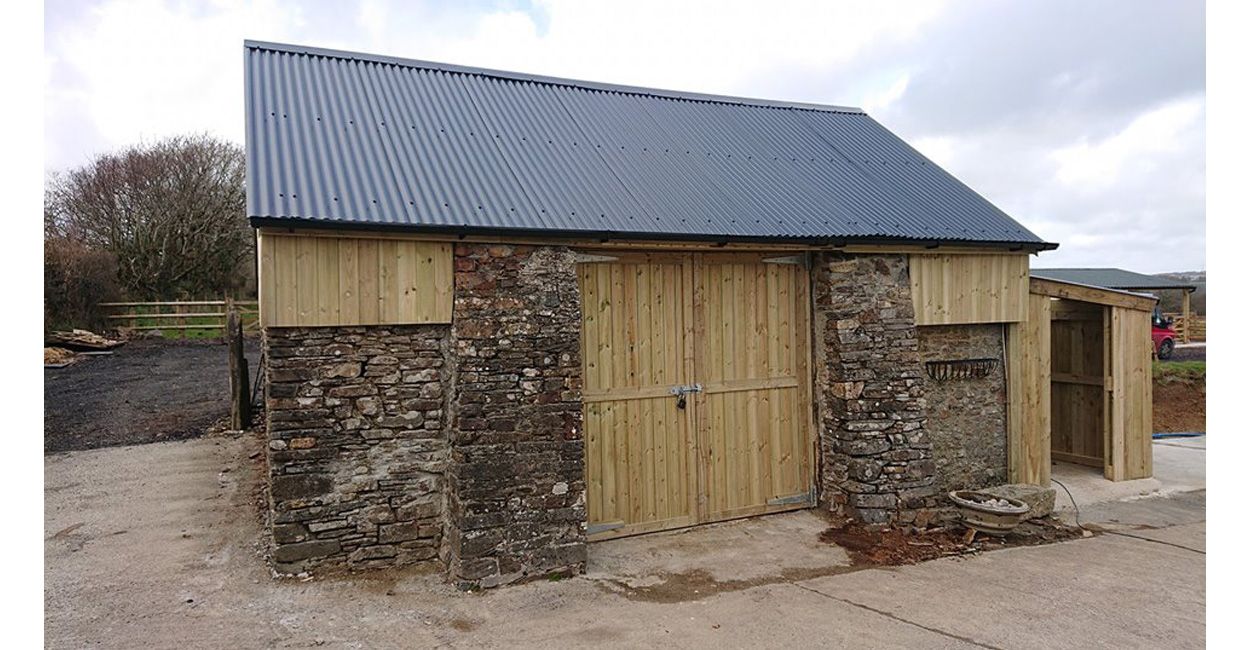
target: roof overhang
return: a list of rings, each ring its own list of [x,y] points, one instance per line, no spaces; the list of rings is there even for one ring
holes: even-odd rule
[[[1031,277],[1029,288],[1031,294],[1130,309],[1141,311],[1152,311],[1158,300],[1155,296],[1144,294],[1042,278]]]
[[[800,237],[761,237],[700,234],[600,231],[580,230],[574,231],[518,228],[491,228],[436,226],[417,226],[406,224],[363,223],[284,217],[253,217],[248,218],[253,228],[278,228],[296,232],[300,230],[335,230],[351,232],[368,231],[449,237],[464,239],[490,237],[504,239],[531,240],[555,240],[613,242],[634,242],[659,241],[675,243],[682,242],[695,242],[705,244],[745,244],[805,246],[815,249],[834,249],[850,246],[900,246],[930,249],[936,252],[951,248],[998,250],[1015,253],[1035,253],[1058,248],[1058,243],[1002,241],[914,239],[881,237],[834,237],[822,238]]]

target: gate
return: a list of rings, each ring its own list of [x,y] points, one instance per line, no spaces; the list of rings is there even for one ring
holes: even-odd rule
[[[589,532],[591,539],[602,539],[815,505],[809,360],[808,273],[801,257],[739,253],[627,253],[584,256],[578,272],[583,304],[582,346]]]

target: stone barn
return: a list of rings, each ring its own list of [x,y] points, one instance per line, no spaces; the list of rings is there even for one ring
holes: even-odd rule
[[[1049,341],[1029,313],[1041,296],[1030,292],[1028,255],[1053,248],[858,109],[619,86],[287,45],[249,42],[245,43],[248,215],[257,233],[273,565],[284,572],[438,563],[459,586],[492,586],[530,577],[581,572],[594,541],[804,508],[825,508],[872,524],[923,525],[945,507],[945,491],[1021,481],[1047,482],[1049,469]]]

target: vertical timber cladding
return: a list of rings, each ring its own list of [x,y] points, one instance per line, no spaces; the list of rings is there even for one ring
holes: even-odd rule
[[[578,271],[583,300],[584,402],[588,483],[588,522],[592,540],[813,505],[813,458],[809,376],[808,273],[800,259],[759,254],[635,253],[585,257]]]
[[[916,326],[1006,322],[1010,323],[1028,320],[1029,263],[1027,254],[913,254],[909,260],[909,271]]]
[[[260,319],[263,327],[296,326],[340,326],[451,323],[452,306],[452,252],[450,243],[366,233],[289,232],[262,228],[258,234],[259,272],[258,282]]]
[[[1108,354],[1111,372],[1109,444],[1111,448],[1110,465],[1105,471],[1106,477],[1116,481],[1152,477],[1152,360],[1153,344],[1149,334],[1151,312],[1112,306],[1110,310],[1109,329],[1111,342]]]

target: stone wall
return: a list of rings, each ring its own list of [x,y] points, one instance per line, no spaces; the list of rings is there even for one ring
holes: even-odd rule
[[[973,489],[1002,484],[1007,481],[1006,382],[1003,361],[1003,326],[999,324],[926,326],[917,329],[921,361],[981,359],[985,358],[998,360],[986,378],[936,380],[925,375],[925,395],[929,414],[927,430],[933,445],[933,457],[941,490]]]
[[[833,511],[872,524],[926,524],[938,502],[931,442],[925,428],[926,412],[925,389],[910,290],[906,255],[851,256],[839,253],[818,254],[813,270],[814,338],[817,356],[817,404],[820,420],[822,501]]]
[[[280,572],[293,573],[320,567],[367,568],[408,564],[437,558],[441,541],[444,503],[444,474],[448,452],[447,423],[449,329],[446,325],[313,328],[267,328],[264,333],[270,499],[274,566]]]
[[[448,493],[448,573],[461,587],[492,586],[539,575],[578,573],[585,567],[585,490],[581,417],[580,302],[573,253],[561,247],[456,244],[455,253],[455,291],[453,323],[455,381]]]

